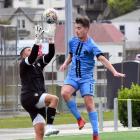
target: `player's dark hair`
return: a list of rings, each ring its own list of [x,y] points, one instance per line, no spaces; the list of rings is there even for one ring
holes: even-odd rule
[[[89,29],[90,25],[90,21],[88,17],[86,16],[80,16],[76,18],[75,21],[76,24],[80,24],[84,27],[88,27]]]
[[[20,57],[22,58],[23,53],[26,48],[30,48],[31,47],[26,47],[22,49],[20,53]]]

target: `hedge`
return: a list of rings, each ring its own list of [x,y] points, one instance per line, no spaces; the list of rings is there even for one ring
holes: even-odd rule
[[[140,85],[136,84],[132,84],[130,88],[121,88],[118,92],[118,99],[119,103],[118,101],[119,117],[120,121],[123,125],[124,126],[128,126],[127,108],[127,100],[125,99],[131,99],[132,101],[132,126],[135,127],[139,127],[140,125]]]

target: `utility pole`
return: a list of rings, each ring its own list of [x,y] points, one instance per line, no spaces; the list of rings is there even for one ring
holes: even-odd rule
[[[65,55],[67,58],[68,52],[68,42],[71,37],[72,37],[73,33],[73,18],[72,11],[73,7],[72,4],[72,0],[65,0],[65,44],[66,50]]]
[[[122,61],[121,72],[124,73],[124,62],[126,59],[126,37],[124,36],[122,40],[123,42],[123,56]],[[121,87],[123,87],[123,83],[124,81],[123,80],[125,79],[121,78]]]
[[[69,44],[68,43],[71,38],[73,35],[73,18],[72,14],[73,16],[72,11],[73,7],[72,2],[72,0],[65,0],[65,49],[66,47],[65,52],[65,59],[68,55],[68,51],[69,52],[68,48]],[[64,77],[66,77],[67,72],[66,70]]]

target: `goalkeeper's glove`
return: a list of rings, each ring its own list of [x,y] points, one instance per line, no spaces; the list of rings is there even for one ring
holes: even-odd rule
[[[44,32],[44,31],[40,25],[36,25],[35,28],[35,44],[39,44],[38,45],[42,43],[42,36]]]

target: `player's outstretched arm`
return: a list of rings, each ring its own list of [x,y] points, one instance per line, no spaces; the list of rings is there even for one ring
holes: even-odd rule
[[[55,45],[53,43],[49,43],[49,50],[48,55],[47,53],[44,57],[45,63],[49,63],[54,56],[55,52]]]
[[[110,70],[115,77],[125,77],[125,74],[117,72],[115,68],[113,66],[103,55],[100,55],[98,58],[99,61],[109,70]]]
[[[61,65],[59,70],[62,71],[66,70],[69,64],[71,63],[72,59],[72,55],[70,54],[68,54],[68,56],[64,63]]]

